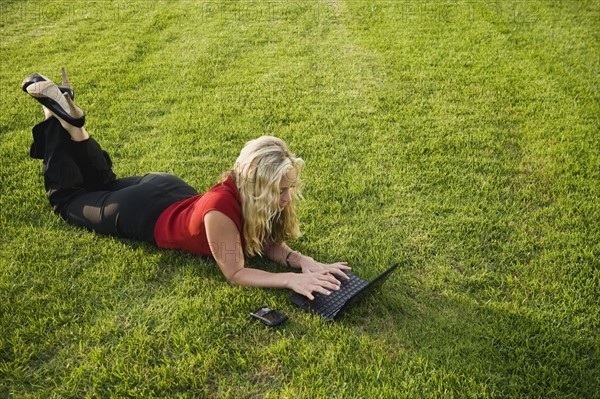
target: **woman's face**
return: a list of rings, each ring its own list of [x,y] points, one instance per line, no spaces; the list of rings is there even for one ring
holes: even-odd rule
[[[279,207],[282,211],[286,206],[290,204],[292,200],[292,195],[291,191],[292,187],[297,184],[298,176],[298,172],[296,168],[292,167],[287,173],[282,176],[279,186],[280,190]]]

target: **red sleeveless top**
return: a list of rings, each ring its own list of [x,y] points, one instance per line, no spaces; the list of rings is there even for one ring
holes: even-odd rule
[[[215,210],[224,214],[232,220],[239,231],[243,247],[245,248],[245,242],[243,236],[243,217],[240,194],[231,177],[227,177],[224,182],[216,184],[208,192],[191,197],[173,204],[160,214],[154,229],[154,235],[157,247],[182,250],[204,256],[212,256],[205,229],[204,216],[210,211]]]

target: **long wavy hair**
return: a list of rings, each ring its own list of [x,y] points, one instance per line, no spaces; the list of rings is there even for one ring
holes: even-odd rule
[[[285,142],[277,137],[269,136],[263,136],[246,143],[230,172],[226,174],[232,177],[239,191],[241,198],[244,222],[243,233],[246,244],[245,253],[250,256],[262,255],[264,246],[271,242],[279,244],[288,239],[296,238],[301,235],[297,218],[296,209],[297,200],[302,199],[300,191],[300,173],[304,165],[304,161],[290,152]],[[280,183],[282,179],[293,167],[298,173],[298,177],[290,187],[292,201],[283,209],[279,208],[280,193]]]

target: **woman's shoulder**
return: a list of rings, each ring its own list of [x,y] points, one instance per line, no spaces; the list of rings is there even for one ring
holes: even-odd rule
[[[207,191],[204,195],[208,199],[215,196],[220,198],[227,199],[236,200],[234,201],[241,204],[240,194],[230,175],[218,183],[214,185],[211,189]]]
[[[204,215],[207,211],[216,210],[221,212],[232,218],[239,219],[242,213],[241,202],[238,190],[232,180],[226,178],[225,180],[216,184],[199,198],[195,205]]]

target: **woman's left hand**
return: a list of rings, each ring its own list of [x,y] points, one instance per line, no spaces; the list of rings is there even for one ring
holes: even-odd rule
[[[317,272],[326,271],[332,274],[337,275],[347,280],[349,277],[342,271],[347,270],[351,270],[351,267],[349,267],[347,262],[338,262],[330,264],[326,264],[316,261],[310,257],[303,256],[300,262],[300,265],[303,273],[310,273]]]

